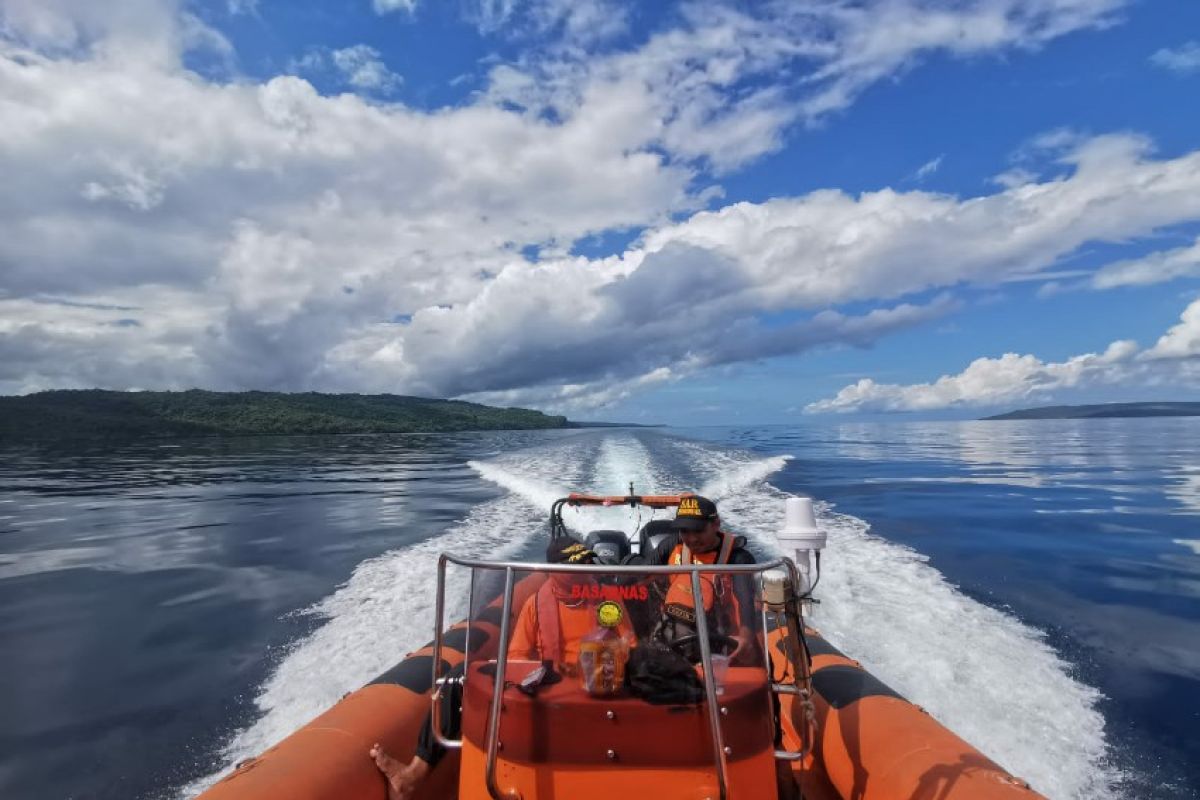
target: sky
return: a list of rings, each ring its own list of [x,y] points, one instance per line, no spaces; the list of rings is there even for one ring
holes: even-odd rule
[[[812,0],[652,3],[611,0],[113,0],[0,0],[0,395],[60,388],[265,390],[414,394],[538,408],[574,418],[679,424],[781,423],[862,418],[968,418],[1037,404],[1200,399],[1200,4],[1192,0]]]

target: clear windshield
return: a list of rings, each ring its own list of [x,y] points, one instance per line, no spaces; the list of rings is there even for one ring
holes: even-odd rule
[[[501,727],[506,757],[515,757],[521,736],[530,737],[522,760],[583,757],[543,743],[570,741],[572,727],[597,718],[598,709],[630,719],[644,719],[649,731],[671,719],[690,721],[673,735],[683,737],[712,758],[711,730],[705,710],[712,696],[721,707],[721,727],[736,726],[744,740],[747,727],[769,745],[772,731],[768,667],[759,573],[712,570],[667,574],[660,568],[622,568],[599,571],[474,565],[466,582],[472,623],[465,644],[464,736],[486,751],[487,725],[499,672],[503,672]],[[503,611],[507,571],[511,571],[511,592],[506,626]],[[693,707],[695,714],[671,717],[665,709]],[[623,737],[638,737],[636,728],[626,725]]]

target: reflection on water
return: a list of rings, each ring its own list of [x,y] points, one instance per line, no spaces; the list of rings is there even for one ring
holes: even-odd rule
[[[1049,641],[1076,665],[1082,680],[1104,691],[1109,741],[1117,743],[1120,766],[1131,774],[1128,796],[1142,798],[1192,798],[1200,796],[1200,532],[1200,418],[860,423],[694,430],[689,435],[735,443],[765,453],[790,453],[796,456],[775,483],[782,489],[833,501],[837,510],[866,520],[877,535],[912,546],[968,594],[1013,612],[1048,633]]]
[[[466,466],[467,460],[565,433],[535,432],[450,436],[298,437],[197,440],[175,445],[152,443],[0,448],[0,671],[0,797],[155,797],[208,770],[216,746],[254,712],[250,700],[282,647],[319,621],[293,613],[329,594],[362,560],[444,529],[472,506],[498,494]]]
[[[604,491],[669,483],[672,465],[706,459],[716,465],[705,490],[717,492],[730,519],[757,520],[761,511],[719,463],[722,450],[666,437],[647,454],[616,439],[594,447],[558,447],[559,460],[500,475],[477,463],[537,443],[588,435],[575,432],[529,432],[430,437],[305,437],[87,447],[0,448],[0,710],[0,797],[156,797],[213,770],[213,756],[235,731],[254,731],[253,695],[281,666],[308,663],[287,650],[323,619],[293,613],[328,597],[366,605],[378,592],[351,584],[334,594],[358,564],[473,523],[475,547],[487,548],[500,505],[509,504],[509,518],[549,502],[542,494],[581,475],[605,475]],[[1200,419],[856,424],[694,430],[685,433],[776,456],[761,475],[783,491],[811,494],[870,524],[875,534],[912,546],[970,597],[1017,615],[1040,629],[1086,684],[1104,692],[1107,738],[1131,776],[1128,796],[1160,800],[1193,797],[1200,773]],[[852,571],[846,554],[830,551],[827,562]],[[540,521],[525,520],[530,538]]]

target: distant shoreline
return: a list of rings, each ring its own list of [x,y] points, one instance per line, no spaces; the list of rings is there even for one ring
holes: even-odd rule
[[[1123,418],[1200,416],[1200,402],[1140,402],[1136,403],[1118,403],[1087,405],[1046,406],[1019,410],[981,418],[985,421],[1007,420],[1058,419]]]
[[[463,401],[388,394],[377,395],[257,392],[214,392],[195,389],[177,392],[131,392],[100,390],[56,390],[21,396],[0,396],[0,441],[43,441],[108,438],[180,438],[279,435],[325,435],[459,432],[497,430],[571,429],[601,427],[648,427],[615,423],[574,422],[563,416],[522,408],[501,408]]]

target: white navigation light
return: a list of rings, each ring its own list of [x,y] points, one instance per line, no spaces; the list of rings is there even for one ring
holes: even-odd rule
[[[779,541],[786,549],[797,550],[816,550],[823,549],[827,542],[827,535],[817,527],[812,499],[801,497],[789,497],[785,502],[785,524],[778,534]]]
[[[785,519],[783,528],[778,532],[777,537],[782,548],[786,552],[790,551],[797,569],[800,585],[794,588],[802,598],[809,596],[819,580],[820,566],[820,554],[827,542],[827,535],[817,527],[812,499],[801,497],[789,497],[785,502]]]

